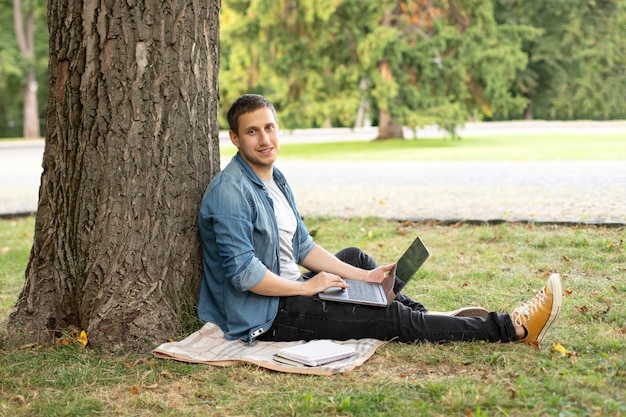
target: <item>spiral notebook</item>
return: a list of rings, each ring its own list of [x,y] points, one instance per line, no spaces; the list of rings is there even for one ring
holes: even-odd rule
[[[292,361],[309,366],[319,366],[331,362],[347,358],[356,355],[356,351],[353,346],[342,345],[328,340],[316,340],[302,344],[281,349],[274,355],[274,359],[279,362],[290,363],[286,361]]]

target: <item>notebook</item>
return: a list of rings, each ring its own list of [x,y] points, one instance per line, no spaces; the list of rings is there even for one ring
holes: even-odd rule
[[[310,366],[319,366],[331,362],[347,358],[356,355],[356,349],[352,346],[344,345],[333,342],[329,340],[316,340],[306,343],[281,349],[274,357],[274,360],[285,363],[290,363],[294,362]]]
[[[343,280],[350,285],[345,291],[339,288],[330,289],[318,294],[319,298],[323,300],[384,307],[388,305],[395,299],[397,294],[402,290],[430,255],[428,250],[418,236],[404,253],[385,278],[382,283],[374,283],[362,281],[345,279]],[[395,277],[399,278],[399,284],[394,292]]]

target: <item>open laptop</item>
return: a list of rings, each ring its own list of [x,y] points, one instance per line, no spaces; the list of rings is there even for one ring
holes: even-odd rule
[[[384,279],[382,283],[374,283],[356,280],[344,279],[344,281],[350,285],[345,291],[339,288],[328,289],[318,294],[319,298],[323,300],[333,301],[356,304],[360,304],[384,307],[388,305],[395,299],[397,294],[406,286],[407,282],[411,279],[426,260],[431,255],[418,236],[401,257]],[[399,278],[400,282],[394,293],[395,277]]]

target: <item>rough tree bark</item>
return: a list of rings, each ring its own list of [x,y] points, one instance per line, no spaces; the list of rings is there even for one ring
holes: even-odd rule
[[[217,126],[219,49],[219,0],[126,1],[48,0],[48,17],[50,37],[50,79],[45,148],[34,240],[23,290],[6,326],[9,344],[46,340],[70,325],[86,330],[91,345],[113,352],[133,350],[148,351],[167,338],[180,336],[180,314],[194,305],[201,266],[195,219],[203,192],[210,178],[219,170],[219,147]]]

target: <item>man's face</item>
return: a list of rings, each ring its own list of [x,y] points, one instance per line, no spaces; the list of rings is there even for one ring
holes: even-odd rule
[[[278,154],[280,147],[278,131],[278,123],[271,109],[264,107],[253,111],[240,115],[238,121],[238,132],[229,131],[232,143],[237,146],[242,157],[252,168],[261,179],[270,179],[272,175],[272,168]]]

